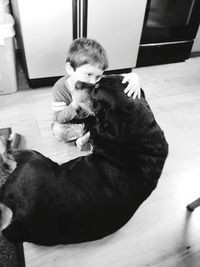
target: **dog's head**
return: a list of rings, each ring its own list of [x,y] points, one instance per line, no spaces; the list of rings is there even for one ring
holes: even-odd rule
[[[78,103],[81,108],[89,114],[92,115],[94,114],[93,109],[92,92],[95,86],[94,84],[87,83],[85,82],[77,81],[75,85],[75,90],[73,95],[73,99]]]
[[[125,94],[124,90],[128,84],[123,84],[122,81],[123,77],[120,75],[106,75],[108,76],[103,76],[101,80],[95,85],[90,84],[82,82],[76,82],[77,93],[82,91],[82,99],[84,99],[84,105],[89,107],[89,108],[95,115],[96,120],[95,131],[97,135],[108,140],[116,141],[121,142],[127,141],[136,137],[144,135],[153,127],[157,127],[157,125],[153,114],[149,106],[144,97],[143,90],[141,99],[129,97]]]
[[[98,132],[101,136],[105,135],[110,138],[118,138],[125,135],[126,125],[128,122],[129,114],[128,107],[132,101],[132,100],[128,98],[124,92],[124,90],[127,84],[122,84],[123,77],[119,75],[108,75],[110,76],[105,76],[95,85],[90,84],[83,82],[78,81],[75,86],[76,88],[76,98],[81,107],[85,110],[91,114],[95,114],[96,120],[98,127]]]

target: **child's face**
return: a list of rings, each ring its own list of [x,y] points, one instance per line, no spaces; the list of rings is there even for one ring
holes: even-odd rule
[[[89,83],[94,84],[99,81],[103,74],[103,70],[95,66],[88,64],[86,64],[79,67],[75,70],[72,69],[71,74],[72,75],[70,75],[74,82],[75,83],[76,81],[80,81]]]

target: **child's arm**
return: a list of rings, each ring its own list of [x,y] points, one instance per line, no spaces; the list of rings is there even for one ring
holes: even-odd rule
[[[53,87],[53,99],[52,103],[53,119],[55,121],[62,124],[63,123],[69,122],[74,119],[77,115],[79,108],[78,104],[73,101],[72,100],[71,95],[69,91],[65,86],[65,76],[57,81]]]
[[[58,122],[59,123],[64,123],[69,122],[75,118],[77,116],[78,106],[76,103],[72,102],[68,105],[66,103],[57,101],[56,102],[52,102],[53,116],[53,120]]]
[[[132,73],[122,74],[123,77],[124,75],[123,81],[122,79],[122,83],[124,83],[128,82],[128,86],[126,87],[124,91],[128,96],[128,97],[132,97],[131,96],[135,99],[136,97],[140,98],[141,93],[140,86],[139,76],[135,73],[131,72]]]

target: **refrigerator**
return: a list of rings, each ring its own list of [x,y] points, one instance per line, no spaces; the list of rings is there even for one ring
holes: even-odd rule
[[[83,36],[97,40],[103,46],[107,52],[109,61],[109,71],[121,70],[135,67],[137,58],[147,0],[122,0],[60,0],[11,0],[11,4],[14,17],[16,21],[16,29],[19,48],[22,52],[29,82],[33,85],[39,81],[46,79],[59,77],[65,75],[65,64],[67,52],[72,40]]]

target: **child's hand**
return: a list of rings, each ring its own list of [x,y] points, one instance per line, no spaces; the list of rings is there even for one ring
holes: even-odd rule
[[[130,72],[132,73],[122,74],[123,77],[124,75],[123,81],[122,79],[122,83],[124,83],[128,82],[128,86],[126,87],[124,91],[127,95],[129,97],[131,97],[132,96],[134,100],[136,97],[140,98],[141,91],[140,90],[140,86],[139,77],[136,73]]]
[[[84,144],[84,143],[81,137],[76,140],[76,145],[80,152],[81,151],[82,151]]]

